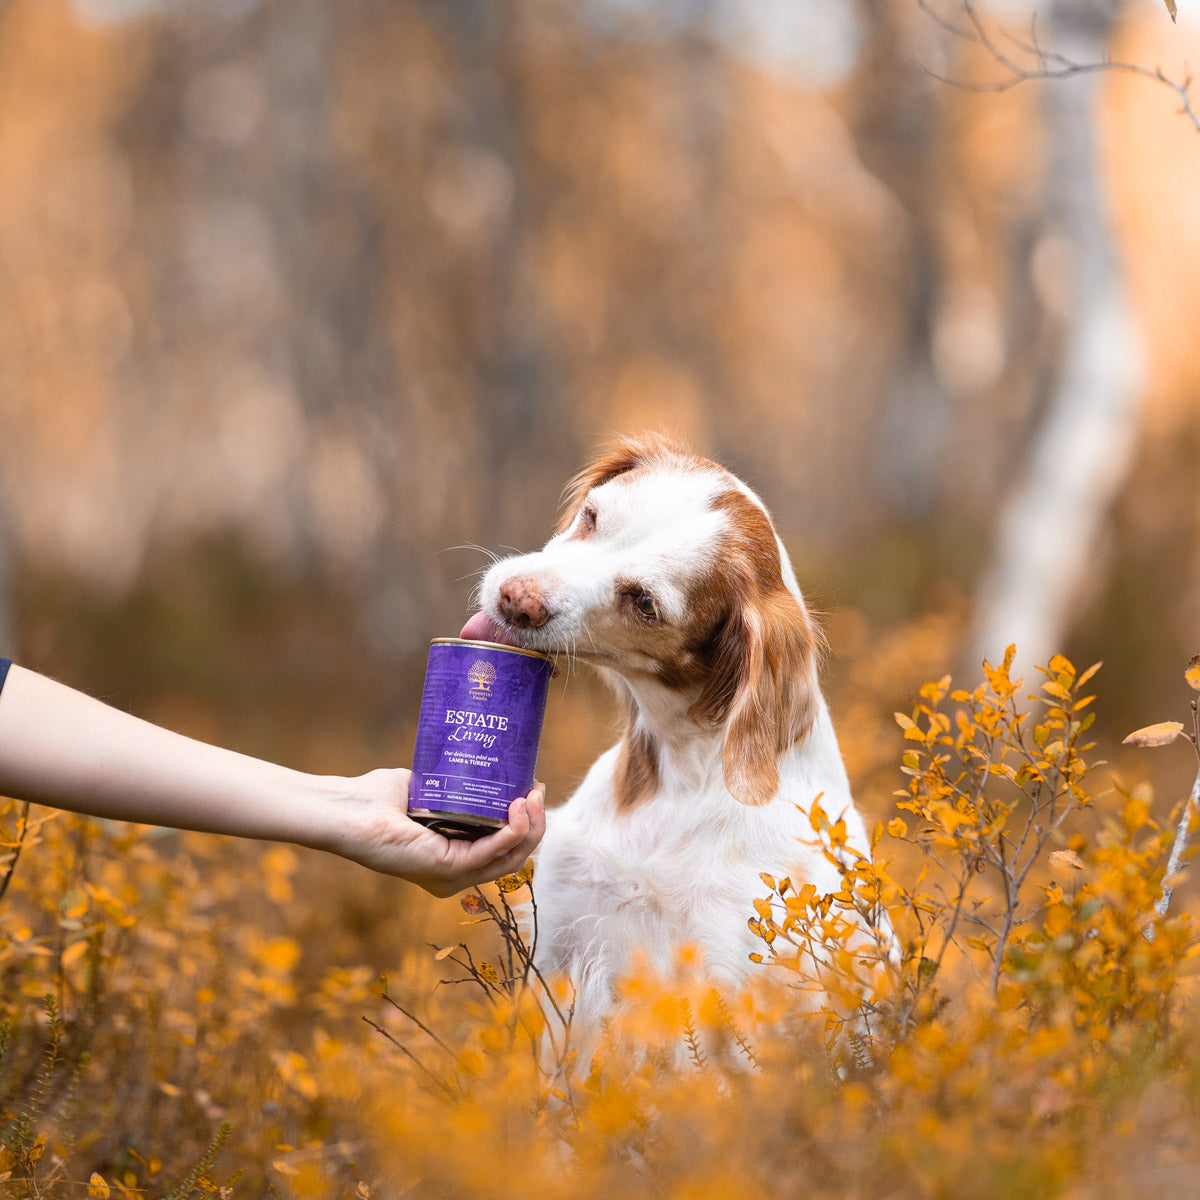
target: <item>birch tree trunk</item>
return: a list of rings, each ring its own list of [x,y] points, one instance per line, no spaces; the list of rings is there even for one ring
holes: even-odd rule
[[[1128,474],[1138,431],[1139,387],[1138,349],[1108,207],[1098,136],[1097,108],[1105,74],[1095,73],[1044,85],[1049,144],[1047,237],[1063,252],[1070,298],[1056,371],[1047,381],[1043,408],[1014,487],[998,516],[995,546],[978,592],[971,662],[999,656],[1013,642],[1024,673],[1060,649],[1073,624],[1073,612],[1086,590],[1099,584],[1095,566],[1102,525]],[[1051,25],[1045,43],[1075,62],[1099,62],[1106,56],[1117,5],[1110,0],[1058,0],[1050,6]]]

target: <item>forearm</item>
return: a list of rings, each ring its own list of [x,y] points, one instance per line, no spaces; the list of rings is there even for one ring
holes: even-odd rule
[[[335,836],[330,803],[347,792],[346,780],[307,775],[182,736],[144,721],[30,671],[14,666],[0,695],[0,793],[99,817],[321,846]]]
[[[508,824],[474,843],[452,842],[407,817],[408,769],[386,767],[355,778],[308,775],[179,735],[122,712],[28,670],[13,666],[0,693],[0,794],[99,817],[297,844],[330,851],[379,871],[411,880],[436,895],[449,895],[463,887],[516,870],[530,854],[545,830],[544,794],[539,787],[510,806]]]

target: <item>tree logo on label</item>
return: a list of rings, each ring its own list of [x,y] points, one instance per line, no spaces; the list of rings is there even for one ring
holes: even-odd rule
[[[472,685],[472,695],[477,697],[482,696],[491,696],[491,686],[494,682],[496,677],[495,667],[490,663],[482,660],[478,660],[468,669],[467,678]]]

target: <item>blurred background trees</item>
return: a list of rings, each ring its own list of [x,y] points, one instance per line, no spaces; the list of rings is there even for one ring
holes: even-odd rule
[[[1200,563],[1200,355],[1195,338],[1200,140],[1164,88],[1108,74],[986,95],[946,86],[933,73],[984,81],[996,70],[985,51],[950,36],[912,0],[760,0],[343,0],[9,0],[0,13],[0,632],[21,660],[187,731],[329,772],[407,760],[427,639],[457,632],[485,548],[533,548],[546,537],[564,481],[608,434],[665,427],[747,477],[769,503],[834,644],[829,683],[848,711],[870,690],[857,668],[911,629],[922,647],[910,684],[1020,641],[1031,659],[1061,648],[1081,663],[1105,659],[1106,718],[1121,732],[1180,704],[1179,664],[1196,650]],[[1165,64],[1200,59],[1195,17],[1175,28],[1155,0],[1085,7],[1054,0],[1041,33],[1068,53]],[[551,704],[542,770],[560,796],[608,737],[596,689],[575,679]],[[1008,3],[982,12],[1000,27],[1026,18]]]

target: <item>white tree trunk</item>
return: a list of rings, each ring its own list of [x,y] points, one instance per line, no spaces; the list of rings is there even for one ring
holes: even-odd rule
[[[1048,381],[1044,412],[1014,486],[997,519],[996,543],[977,596],[972,663],[999,657],[1010,642],[1018,646],[1018,665],[1024,674],[1062,648],[1083,594],[1100,582],[1094,569],[1102,526],[1128,474],[1138,433],[1140,377],[1138,347],[1108,212],[1097,131],[1097,104],[1105,76],[1100,73],[1044,83],[1049,142],[1049,235],[1068,248],[1070,306],[1055,376]],[[1060,0],[1051,7],[1053,28],[1046,43],[1076,62],[1098,62],[1106,55],[1113,14],[1111,5]]]

